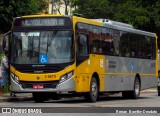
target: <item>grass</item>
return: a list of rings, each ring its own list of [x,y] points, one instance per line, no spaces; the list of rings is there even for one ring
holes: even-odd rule
[[[0,63],[2,59],[3,55],[4,56],[3,52],[1,55],[0,53]]]
[[[10,93],[11,92],[10,89],[10,85],[8,84],[4,86],[3,94],[4,93]]]

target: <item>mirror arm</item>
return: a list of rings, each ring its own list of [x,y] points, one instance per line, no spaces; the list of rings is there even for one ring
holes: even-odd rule
[[[3,34],[3,40],[2,45],[4,51],[6,47],[6,36],[10,34],[12,32],[10,31],[6,32],[8,33]]]

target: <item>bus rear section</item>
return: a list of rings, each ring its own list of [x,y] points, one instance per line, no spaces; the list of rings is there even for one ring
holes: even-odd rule
[[[76,67],[78,77],[82,79],[82,83],[79,85],[83,85],[79,91],[85,92],[84,97],[93,103],[97,100],[98,96],[104,93],[111,93],[122,92],[123,98],[130,98],[137,99],[140,95],[140,91],[148,88],[157,86],[158,74],[157,70],[158,66],[157,49],[158,51],[157,42],[157,37],[155,33],[148,32],[140,30],[135,29],[130,25],[117,22],[116,23],[111,21],[105,23],[104,20],[97,19],[97,20],[81,18],[79,17],[72,17],[75,18],[74,23],[76,32],[77,44],[77,56],[76,63],[77,69]]]

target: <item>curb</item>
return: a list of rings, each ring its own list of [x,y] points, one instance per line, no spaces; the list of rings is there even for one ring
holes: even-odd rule
[[[142,90],[141,93],[157,93],[157,90]]]

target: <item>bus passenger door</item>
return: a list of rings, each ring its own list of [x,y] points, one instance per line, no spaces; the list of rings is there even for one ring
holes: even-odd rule
[[[90,72],[88,62],[87,58],[88,60],[89,58],[89,45],[88,36],[86,34],[78,33],[77,36],[77,46],[75,47],[77,47],[76,51],[77,49],[76,58],[77,59],[76,62],[77,68],[76,68],[78,75],[77,82],[76,80],[77,84],[76,84],[77,86],[77,91],[82,92],[83,92],[89,91],[89,70]]]
[[[78,65],[84,61],[89,58],[89,43],[88,36],[86,34],[78,33],[77,36],[77,52],[76,57],[77,55],[76,59],[77,57],[77,65]]]

